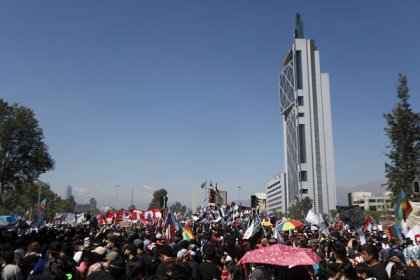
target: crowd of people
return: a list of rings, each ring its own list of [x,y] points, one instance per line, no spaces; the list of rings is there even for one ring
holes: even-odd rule
[[[80,225],[76,226],[62,225],[42,226],[34,230],[22,222],[15,226],[2,230],[0,238],[1,279],[32,279],[79,279],[83,280],[104,279],[128,280],[135,279],[225,280],[290,279],[342,279],[355,280],[420,279],[420,248],[409,239],[402,240],[390,237],[383,231],[365,232],[364,241],[355,233],[349,230],[335,231],[331,228],[331,232],[327,237],[320,231],[305,226],[292,231],[284,232],[277,236],[273,234],[272,228],[266,228],[261,235],[256,238],[243,239],[243,234],[246,229],[240,226],[203,223],[194,226],[194,239],[188,240],[179,233],[169,238],[162,229],[154,230],[142,224],[134,224],[128,228],[117,225]],[[321,258],[320,262],[313,265],[287,267],[257,263],[238,265],[238,261],[243,257],[246,252],[279,243],[291,246],[311,248]]]

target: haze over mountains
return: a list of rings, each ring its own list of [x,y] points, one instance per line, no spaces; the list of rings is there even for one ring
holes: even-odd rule
[[[373,195],[383,195],[383,194],[386,190],[386,186],[381,186],[387,181],[383,180],[378,180],[376,181],[372,181],[359,185],[351,187],[343,187],[337,186],[337,204],[340,206],[348,206],[348,193],[352,192],[361,191],[372,192]]]

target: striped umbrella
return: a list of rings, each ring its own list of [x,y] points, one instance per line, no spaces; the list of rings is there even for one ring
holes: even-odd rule
[[[277,225],[275,229],[276,229],[276,231],[280,232],[284,231],[288,231],[293,230],[304,225],[300,222],[295,220],[288,220],[284,222]]]

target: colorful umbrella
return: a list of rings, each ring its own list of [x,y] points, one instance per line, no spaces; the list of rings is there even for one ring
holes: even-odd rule
[[[302,226],[304,225],[300,222],[295,220],[290,220],[283,222],[276,226],[275,230],[279,232],[283,231],[287,231],[294,230],[294,229]]]
[[[284,266],[307,265],[313,265],[321,261],[321,259],[315,252],[310,249],[306,248],[294,247],[281,244],[277,244],[269,246],[259,249],[249,251],[239,260],[238,265],[246,263],[254,263],[275,265]]]

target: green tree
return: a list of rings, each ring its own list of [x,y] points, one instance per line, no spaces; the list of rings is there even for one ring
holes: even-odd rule
[[[57,212],[74,212],[74,208],[76,203],[72,196],[68,199],[63,199],[51,190],[49,184],[36,180],[32,182],[27,182],[20,185],[15,189],[4,193],[4,199],[8,204],[3,204],[0,210],[1,214],[17,214],[28,219],[33,219],[39,200],[46,200],[46,206],[44,212],[44,216],[47,221],[53,218]]]
[[[187,210],[187,208],[184,204],[183,206],[179,201],[176,201],[170,208],[171,212],[176,213],[186,214]]]
[[[312,200],[308,197],[306,197],[301,200],[302,199],[296,199],[292,205],[288,208],[288,217],[292,219],[301,220],[299,219],[304,219],[307,213],[312,207]]]
[[[154,191],[152,200],[150,202],[148,208],[160,208],[161,206],[161,197],[164,196],[165,196],[169,193],[164,189],[163,188],[155,191]]]
[[[393,202],[402,188],[409,195],[412,191],[412,182],[420,176],[420,114],[412,111],[409,101],[409,91],[407,79],[405,75],[399,74],[399,78],[397,88],[397,95],[399,102],[390,113],[384,114],[388,126],[385,128],[386,134],[389,138],[391,144],[387,147],[390,151],[386,154],[389,160],[385,165],[386,176],[388,180],[387,189],[392,192]]]
[[[0,204],[3,200],[3,193],[15,189],[26,182],[31,182],[36,179],[42,174],[54,168],[54,162],[47,150],[47,146],[43,141],[43,132],[38,123],[32,110],[15,104],[11,106],[0,98]]]

